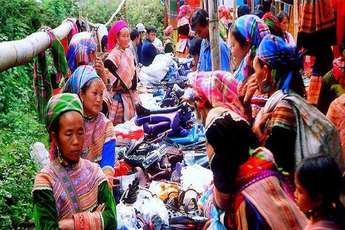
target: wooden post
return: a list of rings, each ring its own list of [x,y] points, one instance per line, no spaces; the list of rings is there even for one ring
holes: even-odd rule
[[[234,21],[237,17],[237,0],[233,0],[233,19]]]
[[[209,35],[211,50],[212,69],[213,71],[221,69],[220,68],[220,52],[219,41],[220,35],[219,37],[218,8],[218,2],[216,1],[208,1],[209,15]]]
[[[293,7],[294,23],[294,37],[296,41],[297,39],[298,30],[299,25],[298,21],[299,17],[299,9],[298,0],[294,0],[293,3]]]

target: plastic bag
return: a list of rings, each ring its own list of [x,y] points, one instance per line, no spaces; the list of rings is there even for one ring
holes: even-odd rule
[[[134,206],[142,215],[146,223],[150,223],[155,216],[159,216],[164,223],[164,224],[168,225],[169,224],[169,220],[168,211],[165,206],[163,202],[159,199],[155,197],[152,196],[151,192],[144,190],[140,190],[138,195],[137,200],[134,204]]]
[[[182,169],[181,185],[183,190],[187,190],[188,188],[192,188],[196,190],[197,192],[202,193],[206,191],[211,184],[213,179],[213,175],[211,170],[202,167],[196,164],[195,164],[191,166],[188,166]]]
[[[116,208],[117,218],[117,230],[122,230],[127,229],[134,230],[138,230],[137,225],[136,213],[134,207],[124,205],[121,201],[117,206]]]
[[[42,168],[45,166],[49,164],[50,160],[49,159],[49,153],[46,149],[43,143],[39,142],[36,142],[31,146],[31,150],[30,155],[33,160]]]
[[[162,80],[163,80],[169,70],[169,66],[174,62],[172,58],[171,54],[160,54],[156,56],[151,65],[147,66],[143,66],[139,74],[139,78],[140,80],[144,85],[157,84]]]

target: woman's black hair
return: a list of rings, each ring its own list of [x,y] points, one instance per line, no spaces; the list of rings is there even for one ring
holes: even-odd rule
[[[345,229],[345,210],[339,199],[343,189],[344,183],[343,177],[341,172],[337,164],[334,159],[330,156],[326,155],[317,155],[303,160],[296,169],[296,177],[299,183],[308,193],[311,199],[315,199],[319,196],[322,200],[322,205],[317,210],[323,212],[322,214],[329,216],[330,215],[341,228],[339,229]]]
[[[215,154],[211,162],[211,166],[214,176],[214,183],[218,190],[224,193],[234,192],[236,190],[234,182],[236,178],[239,166],[249,159],[249,149],[255,149],[258,145],[258,141],[249,124],[243,120],[234,120],[231,115],[226,115],[222,118],[219,118],[213,122],[207,130],[206,133],[207,142],[213,147]]]
[[[140,36],[140,35],[137,29],[133,29],[130,34],[130,38],[132,42],[133,41]]]
[[[245,4],[240,6],[237,8],[237,16],[240,17],[244,15],[250,14],[250,9],[248,5]]]
[[[231,34],[240,45],[241,47],[245,47],[248,44],[245,37],[240,33],[234,25],[233,24],[230,30],[230,32]]]
[[[208,16],[209,18],[207,11],[206,11],[203,9],[198,9],[193,15],[191,21],[191,26],[194,31],[195,29],[195,27],[199,25],[203,27],[209,26],[208,25],[209,21]]]
[[[263,5],[262,3],[263,8],[263,12],[266,13],[270,11],[271,10],[272,0],[263,0]]]
[[[196,37],[192,39],[190,45],[189,49],[189,53],[192,55],[199,55],[200,53],[201,46],[202,40],[201,38]]]
[[[286,12],[284,11],[280,11],[277,15],[277,17],[280,23],[281,22],[285,19],[284,18],[290,19],[289,18]]]

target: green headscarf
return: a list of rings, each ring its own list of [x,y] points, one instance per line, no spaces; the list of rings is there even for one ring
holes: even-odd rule
[[[51,129],[51,127],[54,122],[59,116],[65,112],[70,111],[76,111],[80,113],[83,117],[83,107],[81,102],[79,98],[76,94],[66,93],[62,93],[51,97],[47,104],[46,113],[46,127],[49,132]]]

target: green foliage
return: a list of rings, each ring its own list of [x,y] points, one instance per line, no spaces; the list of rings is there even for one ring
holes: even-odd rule
[[[0,41],[8,40],[21,39],[25,35],[29,34],[34,31],[34,22],[37,21],[37,17],[39,14],[39,6],[37,2],[32,0],[10,0],[12,1],[4,0],[0,0],[1,11],[0,18]]]
[[[164,12],[164,7],[160,2],[160,0],[128,0],[128,6],[126,10],[126,14],[125,15],[128,21],[132,28],[134,28],[136,24],[141,22],[142,23],[146,26],[155,26],[157,30],[159,36],[161,36],[164,28],[163,20],[164,22],[164,17],[163,10]]]
[[[0,229],[8,229],[12,228],[16,229],[23,228],[29,223],[32,217],[32,212],[31,191],[34,177],[37,171],[36,167],[29,155],[30,145],[37,141],[47,143],[47,137],[43,125],[39,123],[34,110],[34,99],[32,87],[32,79],[31,68],[28,66],[22,66],[7,70],[7,71],[0,73],[0,133]]]
[[[50,28],[54,28],[61,24],[61,22],[65,19],[69,17],[77,17],[79,8],[77,2],[72,0],[44,0],[42,1],[41,10],[41,14],[43,25],[46,25],[52,27]]]
[[[33,89],[33,73],[31,63],[27,65],[16,67],[0,73],[0,229],[23,229],[29,227],[32,220],[32,207],[31,192],[34,179],[37,169],[30,157],[30,147],[34,142],[39,141],[47,144],[48,137],[43,124],[39,123],[35,107],[35,101]],[[1,9],[0,20],[0,41],[21,39],[37,30],[42,25],[48,25],[53,28],[60,24],[63,19],[75,13],[74,8],[74,4],[72,0],[47,0],[41,3],[35,0],[0,0]]]
[[[117,14],[112,23],[120,19],[125,19],[129,24],[131,29],[135,28],[136,24],[142,23],[146,26],[156,26],[158,33],[161,37],[164,26],[163,22],[164,17],[163,10],[164,12],[164,7],[159,0],[127,0],[123,7],[121,9],[118,15]],[[107,0],[99,1],[91,0],[87,0],[80,6],[82,10],[82,15],[87,18],[92,22],[99,23],[106,23],[112,15],[116,10],[121,2],[121,0]]]

